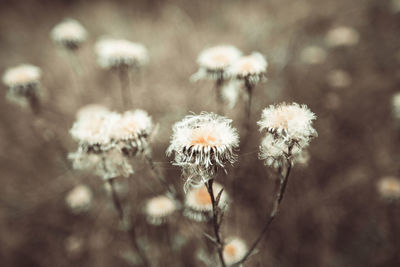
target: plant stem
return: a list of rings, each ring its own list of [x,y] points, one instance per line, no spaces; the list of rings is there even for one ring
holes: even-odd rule
[[[156,167],[152,157],[150,153],[146,151],[145,156],[145,157],[150,167],[155,174],[157,178],[159,181],[171,195],[175,200],[176,197],[176,193],[174,189],[169,185],[161,174],[157,167]]]
[[[143,263],[143,265],[147,267],[151,266],[144,252],[137,241],[136,227],[133,227],[129,224],[127,229],[130,239],[138,254]],[[125,214],[122,205],[115,188],[114,180],[115,178],[107,180],[109,185],[110,185],[112,198],[114,206],[114,207],[118,213],[121,225],[122,224],[124,224]]]
[[[128,69],[124,67],[120,67],[119,69],[118,67],[118,73],[120,84],[120,91],[121,103],[124,110],[127,109],[130,104],[130,97],[129,76]]]
[[[216,98],[217,105],[218,109],[218,113],[222,113],[223,109],[223,105],[222,92],[221,93],[223,83],[224,81],[222,75],[223,74],[219,74],[215,84]]]
[[[214,179],[210,179],[206,184],[207,189],[211,199],[212,204],[213,216],[212,220],[214,232],[215,237],[216,241],[218,256],[222,267],[226,267],[226,265],[223,258],[223,244],[219,231],[220,226],[219,221],[219,212],[215,197],[214,195],[213,186]]]
[[[248,78],[245,78],[245,85],[248,97],[246,105],[246,115],[247,121],[249,121],[251,114],[252,95],[253,90],[253,86],[250,82]]]
[[[259,235],[253,243],[249,250],[241,260],[237,262],[234,266],[238,266],[246,261],[253,252],[263,237],[267,232],[272,222],[278,213],[279,211],[280,204],[283,198],[287,185],[287,184],[291,169],[291,163],[288,159],[288,165],[287,170],[285,175],[281,174],[280,182],[280,186],[274,201],[272,210],[267,221]]]

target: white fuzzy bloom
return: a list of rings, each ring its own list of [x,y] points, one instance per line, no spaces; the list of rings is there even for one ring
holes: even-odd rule
[[[327,55],[326,51],[322,48],[318,46],[307,46],[302,50],[300,54],[300,58],[303,63],[310,64],[319,64],[323,63],[326,59]]]
[[[225,168],[228,163],[232,164],[236,161],[237,157],[234,151],[239,145],[239,137],[237,131],[231,125],[231,120],[213,113],[202,113],[199,115],[188,115],[181,121],[176,123],[173,127],[173,133],[170,145],[167,150],[167,156],[174,154],[174,165],[183,167],[184,176],[186,174],[188,179],[186,185],[194,184],[201,184],[209,179],[214,175],[218,168]]]
[[[236,61],[230,66],[228,70],[228,74],[232,77],[239,79],[243,79],[248,80],[253,85],[257,83],[261,80],[265,78],[265,74],[267,70],[268,63],[263,55],[257,52],[253,52],[250,56],[243,56]]]
[[[111,69],[111,68],[128,67],[137,67],[139,68],[148,63],[148,53],[146,48],[142,44],[131,42],[127,40],[119,39],[101,39],[96,43],[95,48],[98,60],[98,63],[101,67]]]
[[[387,177],[384,177],[379,180],[377,184],[377,188],[379,193],[381,197],[387,200],[400,200],[400,179],[399,179],[395,177],[389,177],[391,176]]]
[[[295,103],[289,104],[283,103],[278,105],[271,105],[263,110],[261,119],[258,123],[260,131],[264,130],[275,135],[278,135],[286,141],[304,142],[308,143],[311,138],[317,136],[317,131],[313,128],[312,123],[316,118],[315,114],[309,110],[307,106]]]
[[[8,68],[3,75],[2,79],[4,84],[10,88],[19,87],[23,87],[23,88],[39,85],[41,76],[42,73],[40,68],[29,64],[22,64],[15,67]]]
[[[170,198],[164,195],[162,195],[149,199],[146,203],[145,208],[145,212],[147,219],[147,221],[151,224],[156,225],[160,225],[164,223],[165,223],[166,219],[176,211],[177,207],[175,201]]]
[[[212,217],[212,204],[210,195],[206,186],[202,185],[201,187],[196,187],[191,189],[186,193],[185,198],[185,204],[184,215],[189,218],[193,220],[201,222],[210,220]],[[222,210],[226,210],[228,206],[228,196],[226,192],[227,191],[223,191],[218,205]],[[224,188],[219,184],[215,182],[213,184],[213,189],[214,197],[216,198],[219,192]]]
[[[67,194],[67,195],[65,199],[66,203],[71,210],[76,213],[82,212],[88,210],[90,207],[92,200],[93,196],[92,192],[88,186],[84,185],[79,185],[75,187]]]
[[[227,78],[225,73],[226,69],[242,55],[241,51],[235,47],[230,45],[220,45],[203,50],[198,57],[197,62],[200,68],[197,73],[193,75],[191,79],[195,81],[200,79],[207,78],[213,80],[222,79]]]
[[[90,104],[80,108],[77,112],[76,117],[78,120],[81,119],[86,119],[90,120],[97,117],[98,116],[103,116],[110,112],[110,110],[106,107],[101,105],[95,104]]]
[[[353,28],[344,26],[340,26],[332,29],[327,33],[326,37],[326,41],[328,45],[333,47],[342,46],[351,46],[356,45],[359,41],[359,33]]]
[[[229,240],[225,245],[223,249],[223,256],[225,263],[229,266],[234,264],[239,261],[246,255],[247,251],[247,246],[245,242],[241,239],[234,237],[236,238],[230,238],[230,242]]]
[[[77,49],[87,38],[87,32],[83,26],[77,21],[73,19],[66,19],[55,26],[52,30],[50,34],[51,38],[55,43],[72,50]]]
[[[140,152],[144,152],[148,145],[148,140],[153,130],[153,126],[151,118],[146,111],[138,109],[137,110],[125,112],[113,126],[111,133],[111,137],[116,146],[125,154],[128,155],[133,156]]]

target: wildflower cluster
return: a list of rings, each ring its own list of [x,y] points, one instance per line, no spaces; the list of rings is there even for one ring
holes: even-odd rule
[[[79,169],[93,169],[96,174],[106,179],[113,178],[119,176],[129,176],[133,171],[132,167],[129,162],[129,158],[145,152],[148,147],[148,142],[153,129],[152,120],[144,110],[128,111],[122,114],[112,112],[101,106],[95,106],[91,105],[82,109],[78,112],[77,119],[70,131],[71,136],[79,143],[78,150],[74,153],[72,153],[68,156],[73,160],[74,168]]]

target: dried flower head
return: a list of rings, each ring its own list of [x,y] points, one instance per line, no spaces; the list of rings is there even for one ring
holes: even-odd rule
[[[170,198],[164,195],[162,195],[150,199],[146,202],[145,209],[145,213],[147,217],[147,221],[151,224],[156,225],[160,225],[166,222],[167,218],[173,214],[176,211],[177,207],[175,201]]]
[[[353,28],[345,26],[341,26],[332,29],[327,33],[326,37],[326,41],[329,45],[333,47],[342,46],[351,46],[356,45],[359,41],[359,33]]]
[[[50,35],[53,41],[57,44],[67,49],[73,50],[78,49],[83,42],[87,40],[87,32],[83,26],[77,21],[73,19],[66,19],[55,26],[52,30]]]
[[[394,200],[399,200],[400,198],[400,179],[399,179],[395,177],[382,177],[378,182],[377,187],[378,191],[382,198],[393,201]]]
[[[258,52],[254,52],[248,56],[243,56],[234,62],[228,70],[230,76],[238,79],[242,79],[247,81],[253,85],[257,84],[260,80],[264,79],[268,64],[264,56]]]
[[[227,104],[230,109],[232,109],[235,105],[239,97],[241,84],[238,80],[232,80],[222,87],[222,89],[221,94],[223,99]]]
[[[228,163],[232,164],[236,161],[237,157],[234,151],[239,146],[239,137],[237,131],[231,125],[231,120],[213,113],[203,113],[199,115],[188,115],[181,121],[176,123],[173,127],[173,133],[170,145],[167,150],[167,156],[174,154],[174,165],[182,166],[184,175],[187,175],[187,181],[186,186],[191,185],[200,185],[210,179],[216,172],[218,168],[224,169]]]
[[[66,203],[71,210],[75,213],[84,212],[82,211],[87,211],[90,207],[92,199],[92,192],[88,186],[84,185],[81,184],[73,188],[67,195],[65,199]]]
[[[119,39],[101,39],[96,43],[95,48],[96,53],[98,58],[98,62],[101,67],[109,69],[118,68],[128,68],[135,67],[139,68],[148,63],[148,53],[146,48],[142,44],[131,42],[127,40]]]
[[[225,263],[229,266],[234,264],[241,260],[246,254],[247,252],[247,246],[245,242],[241,239],[234,237],[236,238],[230,238],[230,242],[229,240],[225,245],[223,249],[223,256]]]
[[[148,140],[153,130],[153,127],[151,118],[146,111],[138,109],[139,110],[125,112],[118,120],[117,122],[113,124],[113,129],[111,133],[111,137],[116,146],[126,155],[133,156],[146,150],[148,146]]]
[[[199,69],[197,73],[192,76],[192,80],[196,81],[197,80],[205,78],[212,80],[223,79],[227,78],[226,69],[242,55],[241,51],[235,47],[230,45],[220,45],[203,50],[198,57],[197,62],[199,65]]]
[[[266,130],[267,134],[264,138],[260,147],[260,159],[265,160],[266,165],[276,168],[283,165],[288,159],[293,164],[299,160],[302,150],[308,146],[311,139],[317,136],[317,132],[313,127],[312,123],[316,118],[315,114],[308,109],[306,105],[298,105],[297,103],[289,104],[284,103],[277,105],[272,105],[263,110],[262,117],[258,124],[260,128],[260,131]]]
[[[212,204],[210,195],[206,186],[202,185],[201,187],[196,187],[189,190],[185,196],[185,204],[184,215],[189,218],[193,220],[201,222],[202,221],[209,221],[212,217]],[[227,193],[223,190],[218,206],[224,211],[228,206],[228,198]],[[216,197],[223,187],[214,181],[213,186],[213,192]]]

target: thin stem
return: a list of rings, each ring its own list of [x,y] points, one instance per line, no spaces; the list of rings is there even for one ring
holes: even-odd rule
[[[272,222],[278,213],[279,211],[280,204],[284,196],[285,191],[287,186],[288,178],[290,174],[291,168],[291,163],[289,160],[287,161],[288,165],[287,170],[285,175],[284,176],[281,172],[280,186],[274,201],[273,208],[271,212],[267,221],[259,235],[254,242],[248,251],[242,259],[233,266],[238,266],[246,261],[248,258],[253,252],[263,237],[267,232]]]
[[[247,122],[250,118],[251,114],[252,94],[253,90],[253,86],[250,82],[248,78],[245,78],[245,86],[247,91],[248,97],[246,105],[246,114]]]
[[[124,67],[120,67],[118,70],[118,74],[120,83],[120,92],[121,102],[123,109],[127,109],[130,103],[130,92],[128,91],[129,89],[129,79],[128,75],[129,75],[128,71],[129,70]]]
[[[176,193],[174,189],[169,185],[161,174],[161,173],[155,165],[155,164],[151,155],[148,151],[146,154],[145,152],[145,157],[150,167],[155,174],[157,178],[159,181],[171,195],[175,200],[176,197]]]
[[[222,75],[223,74],[219,74],[215,84],[216,100],[218,109],[218,113],[222,113],[223,107],[223,106],[222,91],[221,93],[223,83],[224,81]]]
[[[222,267],[226,267],[225,260],[224,262],[223,255],[223,244],[219,231],[220,226],[219,221],[219,212],[213,190],[213,185],[214,179],[210,179],[206,184],[207,189],[211,199],[212,204],[213,216],[212,220],[214,232],[215,237],[216,241],[218,256]]]
[[[138,254],[142,261],[144,266],[149,267],[150,265],[149,261],[146,256],[146,255],[142,249],[137,241],[137,239],[136,228],[131,226],[132,225],[128,225],[128,227],[127,231],[129,235],[130,239]],[[114,206],[119,215],[120,223],[122,224],[124,223],[125,215],[121,202],[118,196],[118,194],[115,188],[114,179],[110,179],[109,178],[108,183],[110,185],[112,198]]]

